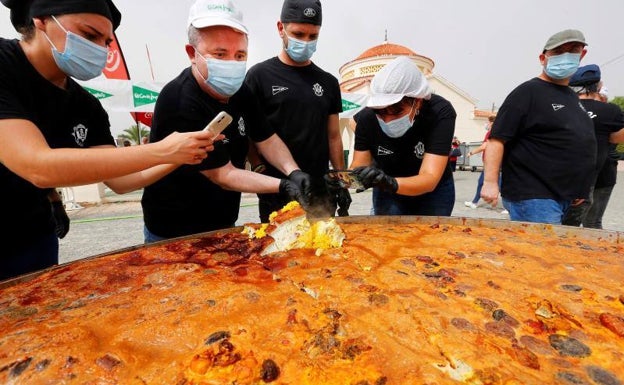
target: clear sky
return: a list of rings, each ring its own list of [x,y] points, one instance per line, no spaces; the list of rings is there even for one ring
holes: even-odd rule
[[[434,71],[477,99],[479,108],[488,109],[495,103],[498,107],[510,91],[521,82],[539,74],[541,70],[538,57],[548,37],[559,30],[573,28],[583,31],[589,44],[588,53],[582,64],[594,63],[601,66],[604,81],[612,96],[624,96],[624,30],[622,23],[624,12],[624,0],[528,0],[518,1],[496,0],[439,0],[433,1],[411,0],[323,0],[323,24],[314,63],[338,77],[340,66],[354,59],[368,48],[383,43],[386,29],[389,42],[402,45],[435,61]],[[151,81],[151,73],[147,58],[146,46],[150,53],[155,80],[165,82],[171,80],[189,63],[185,53],[187,15],[192,0],[114,0],[123,15],[122,22],[117,33],[133,79]],[[283,0],[234,0],[244,13],[244,20],[250,31],[249,60],[248,66],[277,54],[281,48],[276,26]],[[0,5],[0,37],[17,37],[9,21],[8,10]]]

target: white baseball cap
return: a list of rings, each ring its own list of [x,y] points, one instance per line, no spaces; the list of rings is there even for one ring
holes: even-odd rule
[[[188,25],[197,28],[204,28],[212,26],[229,26],[248,35],[248,31],[243,22],[243,14],[231,0],[196,0],[189,10]]]
[[[425,77],[414,62],[406,56],[400,56],[387,64],[376,74],[371,82],[371,96],[367,104],[368,107],[375,108],[383,108],[396,103],[403,99],[404,96],[422,99],[429,99],[432,93],[432,91]]]

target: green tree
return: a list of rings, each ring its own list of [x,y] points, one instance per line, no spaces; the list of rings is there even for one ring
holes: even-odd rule
[[[618,105],[623,111],[624,109],[624,97],[622,96],[616,96],[609,102]]]
[[[124,139],[130,140],[135,145],[141,143],[142,138],[149,137],[150,130],[140,125],[135,124],[124,130],[123,133],[118,136],[119,138]]]

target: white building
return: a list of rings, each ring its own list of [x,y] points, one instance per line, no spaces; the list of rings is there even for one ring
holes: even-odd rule
[[[455,134],[461,142],[474,142],[481,141],[485,133],[484,128],[487,122],[487,118],[495,113],[488,111],[476,110],[476,100],[451,82],[433,71],[435,64],[433,60],[425,56],[416,53],[407,47],[390,43],[386,40],[383,44],[375,46],[365,51],[355,59],[345,64],[339,69],[341,90],[345,93],[370,94],[370,83],[375,74],[388,62],[399,56],[409,56],[426,77],[435,93],[447,99],[453,106],[457,114]],[[351,155],[353,148],[353,123],[343,119],[341,125],[351,128],[343,134],[343,144],[348,145]]]

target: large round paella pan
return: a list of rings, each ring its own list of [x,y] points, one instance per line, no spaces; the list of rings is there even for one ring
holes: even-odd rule
[[[267,239],[250,239],[237,228],[128,249],[67,264],[0,284],[0,383],[31,384],[433,384],[621,384],[624,380],[624,249],[621,233],[478,219],[414,217],[353,217],[338,220],[346,236],[342,247],[321,250],[301,249],[262,255]]]

